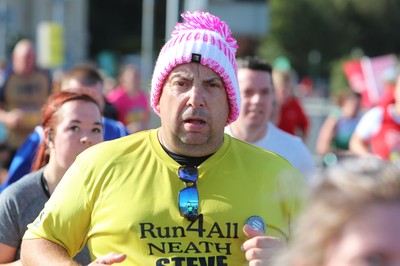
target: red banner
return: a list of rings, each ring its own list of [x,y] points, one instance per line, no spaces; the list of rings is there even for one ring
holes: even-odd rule
[[[346,76],[351,87],[356,91],[362,94],[362,105],[368,108],[374,106],[379,100],[382,95],[384,88],[382,81],[382,76],[385,71],[392,68],[396,68],[397,62],[397,57],[394,55],[385,55],[377,57],[370,58],[368,57],[364,57],[359,60],[346,61],[343,65],[343,70]]]

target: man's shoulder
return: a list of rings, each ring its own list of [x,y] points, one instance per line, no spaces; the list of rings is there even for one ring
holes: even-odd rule
[[[263,148],[272,150],[283,157],[289,160],[293,165],[298,165],[298,162],[306,163],[310,163],[314,164],[312,154],[307,146],[300,137],[292,135],[278,128],[273,124],[268,131],[270,135],[265,143]]]
[[[270,123],[268,126],[268,133],[266,134],[270,134],[271,138],[271,140],[275,141],[279,141],[279,143],[281,143],[287,146],[292,144],[295,145],[305,145],[300,137],[296,136],[286,132],[274,125],[275,124]]]
[[[264,160],[270,158],[268,159],[275,158],[279,158],[281,157],[274,152],[259,146],[245,142],[234,137],[228,135],[231,140],[231,147],[233,151],[250,160],[254,160],[257,158]]]
[[[301,173],[284,157],[272,150],[262,148],[239,140],[232,137],[231,146],[231,151],[229,159],[231,167],[239,167],[239,169],[246,169],[249,175],[254,175],[258,177],[263,176],[268,176],[270,180],[276,180],[282,178],[282,175],[286,175],[290,179],[303,179]]]
[[[387,107],[379,106],[375,106],[370,109],[363,114],[358,124],[359,125],[370,125],[378,122],[382,120],[384,115],[384,113]]]
[[[147,130],[131,134],[126,136],[111,140],[104,141],[93,146],[87,149],[80,154],[84,154],[86,156],[94,156],[99,157],[104,156],[110,158],[111,156],[123,154],[128,152],[131,153],[133,147],[140,145],[147,145],[150,141],[149,135],[152,130]]]
[[[390,105],[386,106],[376,106],[371,108],[364,113],[364,115],[382,115],[387,108],[390,108]]]

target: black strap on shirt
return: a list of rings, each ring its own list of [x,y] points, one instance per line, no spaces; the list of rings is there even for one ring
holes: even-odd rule
[[[50,197],[50,193],[48,185],[43,173],[42,171],[41,176],[41,182],[42,188],[45,194],[49,199]]]
[[[197,157],[192,157],[181,155],[174,153],[169,150],[164,146],[161,144],[162,147],[168,155],[181,165],[184,165],[193,166],[197,167],[211,156],[214,154],[205,155],[207,156]]]

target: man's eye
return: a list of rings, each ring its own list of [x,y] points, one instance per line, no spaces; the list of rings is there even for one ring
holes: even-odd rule
[[[222,86],[220,84],[215,82],[212,82],[207,85],[212,88],[218,88]]]
[[[180,87],[188,85],[187,84],[187,82],[183,81],[176,81],[172,84],[175,86],[179,86]]]
[[[254,92],[250,90],[245,90],[247,91],[243,91],[243,96],[246,97],[252,97],[254,94]]]

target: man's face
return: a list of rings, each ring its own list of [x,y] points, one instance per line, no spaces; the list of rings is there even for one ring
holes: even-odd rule
[[[128,91],[132,92],[136,91],[140,89],[140,74],[138,69],[134,66],[130,66],[126,67],[120,77],[120,82],[123,87]]]
[[[27,45],[20,45],[13,55],[13,69],[16,74],[21,75],[28,75],[32,73],[34,69],[35,63],[35,58],[34,53],[31,46],[26,44]]]
[[[238,69],[238,80],[241,97],[241,109],[239,117],[235,123],[238,126],[244,129],[251,130],[260,127],[265,127],[271,117],[274,106],[274,93],[271,74],[265,71],[255,70],[244,68]]]
[[[291,97],[292,93],[292,86],[293,86],[291,82],[286,80],[282,77],[275,79],[274,82],[274,87],[275,91],[276,99],[279,104],[283,104],[284,103]]]
[[[204,156],[215,152],[223,144],[224,131],[224,127],[228,118],[229,110],[228,100],[223,81],[214,71],[209,68],[197,63],[187,63],[179,66],[172,70],[164,83],[159,105],[157,106],[161,119],[161,128],[159,137],[162,144],[166,146],[170,151],[183,155],[192,156]]]

